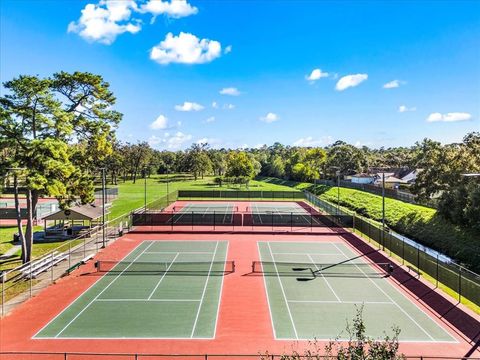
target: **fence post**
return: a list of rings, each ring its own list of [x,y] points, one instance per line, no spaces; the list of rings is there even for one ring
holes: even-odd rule
[[[417,245],[417,271],[420,277],[420,270],[419,266],[420,258],[420,249]]]
[[[290,217],[291,228],[291,232],[293,232],[293,212],[291,212]],[[311,214],[310,215],[311,217]]]
[[[30,299],[32,296],[32,285],[33,281],[32,270],[32,261],[30,261],[29,268],[29,281],[30,289],[29,287],[30,295]]]
[[[402,237],[402,265],[406,264],[405,263],[405,241]]]
[[[215,232],[215,226],[216,220],[215,209],[213,212],[213,229]],[[233,213],[232,215],[232,224],[233,222]]]
[[[51,256],[51,283],[53,283],[54,279],[54,265],[53,267],[54,259],[54,254],[52,251]]]
[[[459,303],[461,303],[461,294],[462,288],[461,290],[462,274],[462,267],[459,267],[459,282],[458,287]]]
[[[439,254],[437,254],[436,261],[436,287],[438,287],[438,283],[439,269]]]
[[[1,315],[4,316],[4,304],[5,302],[4,285],[6,278],[6,271],[1,271],[3,272],[0,272],[1,279],[0,280],[2,284],[1,293],[1,299],[2,303],[1,310]]]
[[[68,266],[70,269],[71,265],[71,241],[69,241],[69,245],[68,258]]]

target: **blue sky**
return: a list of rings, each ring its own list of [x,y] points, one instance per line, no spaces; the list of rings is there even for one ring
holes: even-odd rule
[[[374,147],[409,146],[426,137],[445,142],[460,141],[467,132],[480,131],[480,1],[331,2],[319,1],[207,1],[115,0],[65,1],[49,0],[1,0],[0,75],[2,82],[22,74],[49,75],[57,71],[87,71],[100,74],[109,82],[117,98],[116,108],[125,115],[117,133],[120,140],[133,142],[146,140],[157,149],[182,149],[197,141],[207,141],[214,147],[232,147],[269,145],[277,141],[289,145],[326,145],[338,139],[354,144]]]

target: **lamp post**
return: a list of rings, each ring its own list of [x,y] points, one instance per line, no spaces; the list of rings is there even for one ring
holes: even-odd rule
[[[167,166],[166,170],[167,180],[166,184],[167,190],[167,207],[170,204],[169,199],[169,167]]]
[[[383,169],[382,176],[382,251],[386,250],[385,249],[385,173]]]
[[[106,248],[106,233],[105,220],[105,216],[106,210],[105,212],[106,202],[106,183],[105,168],[101,168],[102,184],[102,248]]]
[[[146,166],[143,170],[144,180],[144,213],[146,213],[147,209],[147,185]]]

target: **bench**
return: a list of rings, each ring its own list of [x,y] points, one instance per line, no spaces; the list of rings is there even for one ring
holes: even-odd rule
[[[87,255],[85,258],[80,261],[81,264],[85,264],[95,256],[96,255],[92,253],[92,254]]]
[[[27,278],[35,278],[41,273],[46,271],[59,263],[64,260],[68,259],[68,254],[55,252],[50,254],[30,265],[30,264],[24,269],[22,271],[23,276]]]

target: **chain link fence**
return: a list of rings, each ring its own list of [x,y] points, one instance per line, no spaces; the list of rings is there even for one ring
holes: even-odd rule
[[[480,275],[473,272],[447,259],[440,254],[426,251],[424,247],[391,231],[383,231],[381,227],[363,218],[361,218],[352,213],[343,210],[337,206],[322,200],[310,192],[305,192],[306,199],[320,209],[328,214],[339,214],[338,220],[342,221],[341,215],[353,215],[353,221],[352,225],[346,223],[344,227],[351,227],[365,235],[377,243],[379,247],[383,248],[401,258],[402,264],[406,264],[411,269],[419,274],[426,274],[435,280],[437,286],[440,283],[455,291],[458,295],[459,303],[463,297],[477,305],[480,306]]]

